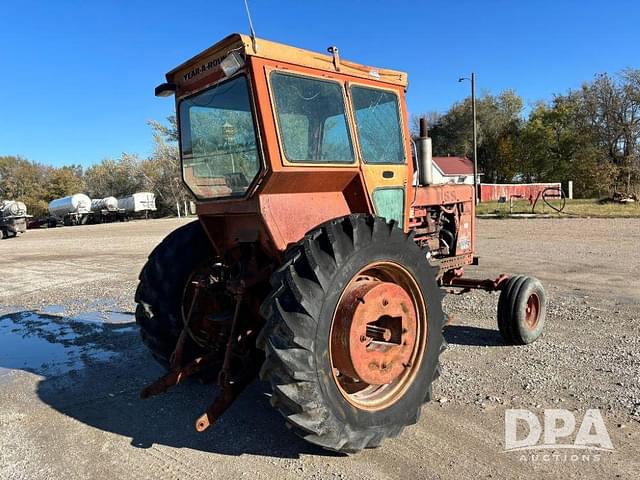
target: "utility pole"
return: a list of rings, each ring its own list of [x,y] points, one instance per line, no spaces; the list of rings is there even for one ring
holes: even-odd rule
[[[475,196],[476,206],[480,201],[480,185],[478,176],[477,157],[477,132],[476,109],[475,84],[475,74],[476,73],[472,72],[471,77],[472,101],[473,132],[473,156],[474,168],[473,172],[474,176],[474,182]]]
[[[475,85],[475,74],[473,71],[470,78],[466,77],[460,77],[458,81],[461,82],[464,80],[470,80],[471,84],[472,109],[473,131],[473,180],[475,196],[475,200],[476,206],[480,201],[480,185],[478,176],[477,157],[477,131],[476,108]]]

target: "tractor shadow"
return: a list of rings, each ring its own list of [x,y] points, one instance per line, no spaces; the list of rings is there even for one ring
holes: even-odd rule
[[[149,448],[156,444],[235,456],[249,454],[282,458],[297,458],[302,454],[330,456],[338,455],[307,443],[286,428],[283,418],[270,405],[266,386],[259,382],[252,383],[218,421],[205,432],[197,434],[193,423],[214,399],[218,389],[189,380],[165,394],[145,400],[138,399],[140,390],[163,374],[163,369],[155,363],[140,342],[137,328],[133,322],[115,324],[80,321],[39,312],[27,311],[0,316],[0,376],[5,369],[20,369],[41,375],[43,379],[37,384],[37,394],[41,400],[59,412],[94,428],[128,437],[134,448]],[[1,353],[3,344],[12,344],[14,355]],[[35,355],[24,354],[28,350]]]
[[[480,327],[461,325],[446,325],[443,330],[444,337],[447,343],[465,346],[502,347],[507,346],[498,330],[489,329]]]

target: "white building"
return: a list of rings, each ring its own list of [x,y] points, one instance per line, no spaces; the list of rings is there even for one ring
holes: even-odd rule
[[[439,157],[433,156],[433,179],[434,183],[448,183],[473,184],[473,162],[465,157],[450,156],[444,157]]]

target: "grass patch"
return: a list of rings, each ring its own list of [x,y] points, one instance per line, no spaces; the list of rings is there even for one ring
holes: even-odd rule
[[[581,199],[567,200],[563,213],[559,214],[547,206],[541,199],[537,202],[535,213],[556,216],[572,216],[606,218],[631,218],[640,217],[640,202],[621,204],[612,203],[600,204],[597,199]],[[498,203],[497,201],[485,202],[479,204],[476,209],[477,215],[488,214],[497,214],[501,216],[505,216],[511,213],[517,214],[532,213],[531,206],[527,200],[514,200],[512,213],[510,207],[509,203]],[[560,202],[556,200],[551,200],[550,203],[559,208]]]

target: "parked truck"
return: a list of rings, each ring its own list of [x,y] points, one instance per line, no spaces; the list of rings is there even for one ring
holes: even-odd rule
[[[91,214],[91,199],[85,194],[80,193],[53,200],[48,204],[49,216],[49,227],[54,227],[60,224],[67,226],[86,224]]]
[[[27,221],[26,219],[31,217],[27,212],[26,205],[22,202],[10,200],[0,201],[0,239],[4,238],[15,237],[27,230]]]

